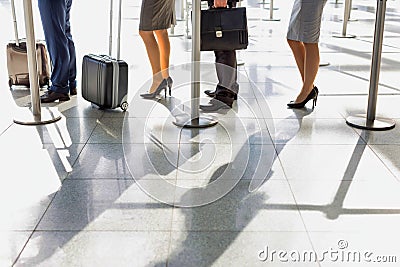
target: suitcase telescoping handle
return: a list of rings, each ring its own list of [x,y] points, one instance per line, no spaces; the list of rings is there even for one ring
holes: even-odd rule
[[[119,64],[118,62],[120,58],[120,39],[121,27],[121,23],[122,17],[121,19],[122,7],[122,0],[119,0],[118,16],[118,20],[117,47],[117,51],[116,60],[112,60],[111,60],[113,67],[113,86],[112,103],[112,107],[117,107],[118,105],[119,79],[120,81],[119,74]],[[113,37],[112,33],[113,25],[113,0],[110,0],[110,26],[109,47],[109,55],[111,59],[112,59],[112,41]],[[102,58],[105,59],[104,55]]]
[[[122,13],[122,0],[119,0],[118,15],[118,23],[117,42],[117,53],[116,57],[118,61],[120,58],[120,43],[121,27],[121,23],[122,17],[121,19]],[[112,56],[112,50],[113,30],[113,7],[114,3],[113,0],[111,0],[110,3],[110,27],[109,46],[109,56]]]
[[[15,5],[14,0],[11,0],[11,7],[13,22],[15,38],[15,42],[18,47],[19,45],[19,43],[18,30],[16,16]]]

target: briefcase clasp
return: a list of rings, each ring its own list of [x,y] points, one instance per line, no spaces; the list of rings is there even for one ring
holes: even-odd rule
[[[222,29],[221,27],[215,27],[214,30],[215,28],[215,32],[216,38],[221,38],[223,36]]]

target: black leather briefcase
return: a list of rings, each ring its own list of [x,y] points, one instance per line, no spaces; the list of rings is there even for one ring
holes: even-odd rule
[[[238,7],[236,8],[213,8],[205,10],[201,10],[201,42],[200,51],[206,51],[236,50],[246,49],[248,45],[248,34],[246,8],[244,7]]]

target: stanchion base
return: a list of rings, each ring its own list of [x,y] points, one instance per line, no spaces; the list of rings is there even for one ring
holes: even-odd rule
[[[261,19],[264,21],[280,21],[280,19]]]
[[[329,66],[331,64],[328,62],[322,62],[318,65],[321,67]]]
[[[183,34],[168,34],[169,37],[182,37],[185,35]]]
[[[173,124],[179,127],[188,128],[206,128],[214,126],[219,122],[217,120],[209,117],[201,117],[193,119],[190,119],[188,115],[186,114],[182,114],[184,115],[179,115],[175,117],[176,121],[173,122]]]
[[[29,125],[31,126],[48,124],[56,122],[60,120],[61,119],[61,115],[60,115],[58,110],[51,110],[48,108],[42,108],[41,110],[41,114],[39,115],[33,115],[30,109],[26,109],[25,111],[18,114],[17,115],[18,118],[14,119],[14,123],[22,125]]]
[[[348,34],[344,35],[340,34],[336,34],[331,37],[338,38],[354,38],[357,36],[353,35],[346,35]]]
[[[365,115],[357,115],[355,116],[351,116],[346,119],[346,123],[350,126],[354,127],[355,128],[367,130],[382,131],[390,130],[394,128],[395,127],[395,123],[393,120],[384,118],[377,118],[373,121],[371,121],[367,120],[367,116]]]
[[[349,20],[348,18],[348,22],[357,22],[358,20],[359,19],[354,19],[350,18]],[[340,19],[338,20],[342,22],[343,20],[344,19]]]

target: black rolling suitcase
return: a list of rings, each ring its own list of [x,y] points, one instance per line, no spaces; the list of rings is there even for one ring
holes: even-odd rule
[[[110,109],[114,109],[119,107],[124,111],[126,111],[128,107],[127,99],[128,87],[128,66],[125,61],[111,57],[112,37],[112,25],[110,30],[110,55],[100,55],[88,54],[83,57],[82,70],[82,80],[81,89],[83,98],[101,108]],[[120,28],[121,23],[118,24],[118,40],[119,43]],[[119,44],[118,42],[117,50],[117,57],[119,57]],[[120,7],[119,16],[119,20],[121,20],[121,9]],[[110,14],[110,26],[112,22],[112,17]],[[113,4],[111,0],[111,13]]]
[[[110,108],[112,109],[120,107],[125,111],[128,107],[127,99],[128,83],[128,64],[122,60],[117,60],[109,56],[103,55],[96,55],[90,54],[84,56],[82,70],[82,86],[81,84],[83,98],[101,108]]]

